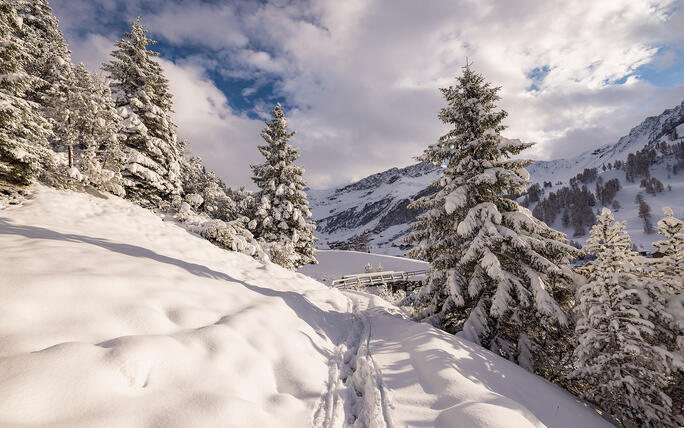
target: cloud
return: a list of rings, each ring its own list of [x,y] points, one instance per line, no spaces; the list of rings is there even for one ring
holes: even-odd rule
[[[208,169],[216,172],[229,186],[238,187],[242,185],[253,187],[249,179],[251,172],[249,165],[264,162],[256,147],[261,143],[260,134],[263,122],[247,118],[232,111],[228,104],[225,94],[218,89],[213,82],[203,75],[202,69],[192,63],[178,64],[162,59],[160,62],[169,81],[171,91],[174,95],[174,119],[178,126],[178,137],[188,141],[190,150],[201,157]]]
[[[216,5],[212,4],[196,5],[182,3],[180,4],[171,4],[163,9],[161,13],[147,17],[145,24],[161,35],[169,42],[175,44],[185,44],[202,45],[214,49],[223,49],[235,46],[244,46],[248,44],[249,40],[240,30],[239,18],[236,16],[234,8],[230,5]]]
[[[61,17],[73,9],[79,18],[66,18],[70,34],[82,33],[89,16],[102,27],[90,32],[109,39],[113,22],[141,13],[154,36],[178,48],[175,69],[167,66],[175,93],[178,128],[196,148],[229,183],[249,183],[249,174],[235,148],[254,154],[261,124],[228,107],[249,97],[253,115],[265,117],[277,97],[285,98],[292,127],[297,133],[292,142],[300,147],[307,178],[313,187],[337,185],[394,166],[407,165],[446,129],[435,117],[443,104],[438,88],[453,84],[467,56],[487,79],[502,88],[500,106],[508,111],[506,136],[539,143],[527,155],[543,159],[572,155],[616,140],[645,117],[677,104],[684,98],[684,81],[671,80],[668,85],[652,85],[642,73],[648,65],[661,70],[682,63],[680,46],[684,36],[684,14],[675,0],[618,0],[609,2],[553,0],[542,2],[527,0],[497,1],[435,0],[419,2],[412,0],[343,1],[319,0],[206,2],[186,0],[169,2],[133,0],[124,3],[105,0],[52,0]],[[74,57],[97,58],[97,38],[92,36],[92,47],[82,36],[73,45]],[[216,86],[209,74],[246,82],[242,87]],[[105,19],[97,14],[105,7],[111,12]]]
[[[114,48],[114,40],[99,34],[89,33],[80,38],[76,38],[69,46],[72,52],[72,60],[75,64],[82,63],[92,72],[99,72],[102,64],[109,60],[110,54]]]

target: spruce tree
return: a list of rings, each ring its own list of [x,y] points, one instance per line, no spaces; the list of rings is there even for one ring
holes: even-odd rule
[[[184,196],[185,201],[197,212],[205,214],[212,218],[219,219],[225,221],[232,221],[242,216],[237,213],[237,208],[236,204],[227,193],[226,185],[217,177],[215,173],[206,170],[200,157],[194,156],[187,161],[183,162],[182,177]]]
[[[122,150],[119,133],[120,121],[114,105],[108,83],[103,79],[88,72],[83,64],[79,64],[75,71],[76,86],[75,121],[79,153],[77,165],[87,181],[94,186],[121,196],[125,194],[122,184],[121,170],[126,157]]]
[[[267,123],[261,135],[267,144],[257,147],[266,160],[262,165],[252,165],[253,180],[260,190],[260,201],[256,214],[256,236],[266,243],[265,247],[270,251],[273,261],[289,269],[295,269],[301,265],[317,263],[313,246],[315,241],[313,235],[315,224],[305,219],[311,216],[305,191],[306,184],[303,178],[304,169],[293,164],[299,157],[297,149],[290,146],[289,140],[295,133],[287,131],[287,122],[280,104],[277,104],[272,112],[272,120]]]
[[[73,149],[75,141],[74,119],[71,108],[75,96],[73,92],[75,84],[71,55],[66,42],[59,28],[59,23],[46,0],[11,0],[16,6],[23,21],[22,38],[28,49],[28,54],[24,58],[24,66],[27,73],[37,78],[40,83],[27,92],[26,98],[38,104],[44,117],[49,120],[53,132],[49,138],[55,151],[67,151],[69,168],[73,167]]]
[[[78,138],[77,121],[79,120],[78,113],[78,109],[81,103],[81,94],[77,85],[74,73],[72,72],[64,76],[63,79],[50,86],[46,91],[43,100],[43,106],[46,117],[49,118],[53,135],[53,146],[56,151],[67,153],[67,166],[70,174],[74,175],[74,148],[77,143]]]
[[[39,78],[41,83],[28,92],[27,96],[33,101],[42,104],[47,101],[49,105],[50,92],[60,91],[60,86],[64,86],[65,81],[73,77],[73,69],[71,61],[71,55],[66,42],[59,28],[59,24],[50,7],[47,0],[9,0],[15,4],[23,22],[22,31],[22,38],[30,49],[24,63],[26,71],[29,75]]]
[[[430,261],[431,267],[426,284],[403,302],[413,304],[417,311],[416,318],[430,322],[450,332],[460,332],[464,337],[534,370],[552,345],[545,332],[553,330],[560,336],[570,321],[565,312],[572,295],[571,271],[562,266],[577,250],[565,244],[565,235],[550,228],[508,196],[522,194],[529,183],[529,175],[524,168],[531,162],[512,158],[531,145],[500,138],[506,112],[496,109],[499,88],[493,87],[467,65],[455,85],[441,90],[448,104],[440,111],[439,118],[452,128],[434,144],[429,146],[418,160],[443,166],[442,174],[431,186],[437,191],[416,201],[410,207],[425,210],[412,225],[413,230],[406,242],[419,244],[409,253],[413,257]]]
[[[673,376],[667,391],[673,402],[672,407],[674,416],[679,423],[684,425],[684,315],[684,262],[684,223],[674,216],[673,210],[667,207],[663,209],[666,216],[657,223],[659,233],[665,238],[654,243],[654,247],[662,254],[661,258],[655,260],[653,280],[662,282],[665,290],[664,297],[659,300],[664,301],[667,312],[655,320],[660,328],[660,338],[659,343],[663,343],[674,355],[679,355],[679,359],[673,359]]]
[[[657,222],[658,231],[665,239],[658,241],[653,244],[657,251],[661,253],[662,257],[659,261],[659,270],[665,274],[668,280],[672,285],[674,292],[679,293],[684,292],[683,284],[684,278],[684,223],[675,217],[671,208],[666,207],[663,209],[665,217]]]
[[[171,120],[172,106],[172,96],[169,91],[168,82],[159,63],[154,59],[159,54],[147,48],[155,42],[147,38],[147,31],[138,19],[131,24],[131,31],[124,34],[125,37],[118,41],[112,54],[112,60],[103,66],[111,81],[111,87],[116,106],[122,119],[120,132],[129,156],[123,172],[128,195],[139,200],[159,204],[163,201],[168,201],[181,193],[180,166],[182,151],[175,132],[175,126]]]
[[[48,146],[49,124],[39,112],[38,105],[26,99],[26,93],[41,84],[40,80],[27,74],[23,67],[29,55],[27,46],[20,37],[22,22],[13,3],[3,2],[0,6],[0,179],[11,183],[28,184],[43,170],[53,167],[53,156]]]
[[[576,329],[577,345],[575,352],[575,371],[570,376],[580,382],[584,397],[600,406],[604,410],[623,422],[631,421],[639,426],[676,426],[672,411],[672,401],[666,391],[672,379],[672,360],[674,356],[658,343],[657,325],[653,322],[664,312],[661,297],[664,289],[648,277],[640,266],[639,256],[630,249],[630,240],[625,230],[625,222],[615,222],[611,211],[604,207],[601,215],[597,217],[597,224],[592,227],[586,252],[596,257],[589,271],[588,282],[578,290],[575,312],[577,319]]]

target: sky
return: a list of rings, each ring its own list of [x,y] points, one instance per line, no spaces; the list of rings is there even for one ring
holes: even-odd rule
[[[256,145],[263,144],[259,134],[276,102],[283,103],[294,136],[290,142],[299,148],[307,182],[314,188],[327,188],[350,182],[389,168],[407,166],[447,129],[436,116],[445,103],[438,89],[454,84],[467,59],[495,86],[501,86],[499,106],[508,112],[503,136],[538,143],[525,153],[531,159],[556,159],[615,142],[644,119],[684,101],[684,0],[543,0],[342,0],[50,0],[76,63],[83,61],[90,70],[97,71],[131,21],[138,15],[149,30],[174,95],[174,117],[180,136],[189,142],[189,147],[231,187],[252,186],[249,165],[263,162]]]

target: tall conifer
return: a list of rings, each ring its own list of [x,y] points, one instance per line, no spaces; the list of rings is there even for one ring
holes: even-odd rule
[[[412,226],[413,231],[407,238],[408,242],[420,244],[411,251],[411,256],[429,261],[431,270],[426,284],[406,300],[416,305],[418,319],[429,321],[451,332],[459,332],[467,338],[519,363],[531,370],[543,359],[547,340],[543,336],[546,329],[563,329],[569,324],[566,302],[572,298],[571,271],[562,266],[576,250],[565,244],[565,235],[550,228],[508,196],[522,194],[529,183],[529,175],[524,168],[531,162],[511,158],[530,146],[516,141],[504,140],[500,137],[506,112],[496,108],[498,88],[493,87],[467,65],[455,86],[440,89],[448,104],[440,111],[439,118],[452,128],[434,144],[429,146],[419,160],[443,166],[442,174],[432,185],[437,191],[418,200],[411,207],[425,209]]]
[[[181,181],[181,171],[182,151],[175,132],[175,126],[171,119],[172,107],[172,96],[169,91],[168,82],[159,63],[155,58],[159,54],[147,48],[155,42],[147,38],[147,31],[138,19],[131,24],[131,31],[124,34],[125,37],[118,41],[110,62],[103,66],[111,81],[112,94],[119,113],[122,118],[121,127],[122,140],[127,149],[128,159],[123,172],[128,196],[158,204],[164,200],[168,201],[182,192]]]
[[[22,21],[18,15],[14,3],[2,2],[0,8],[0,178],[11,183],[28,184],[43,170],[53,167],[54,162],[52,153],[49,148],[47,138],[50,134],[48,123],[40,113],[37,104],[26,99],[26,93],[42,84],[41,80],[27,74],[23,66],[30,57],[27,44],[21,39]]]
[[[274,261],[288,268],[293,269],[306,264],[316,263],[313,232],[316,224],[306,220],[311,215],[305,190],[306,184],[303,178],[304,169],[293,164],[299,158],[298,151],[289,144],[289,139],[295,134],[287,130],[287,122],[281,106],[278,103],[272,112],[272,119],[260,134],[267,144],[257,147],[266,160],[262,165],[252,165],[253,180],[260,189],[260,202],[257,212],[255,234],[266,243]]]
[[[576,369],[571,376],[581,382],[584,397],[600,406],[604,410],[623,422],[631,421],[640,426],[677,426],[672,413],[672,400],[666,392],[672,376],[672,354],[658,342],[657,320],[664,311],[661,297],[663,290],[658,283],[648,278],[636,253],[630,250],[631,245],[624,222],[615,222],[611,211],[604,207],[602,213],[597,219],[597,224],[593,226],[586,251],[596,257],[589,271],[588,282],[578,290],[576,312],[577,319],[576,332],[578,344],[575,350],[575,361]]]

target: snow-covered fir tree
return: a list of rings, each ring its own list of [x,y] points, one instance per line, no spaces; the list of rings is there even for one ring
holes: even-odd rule
[[[208,216],[226,221],[231,221],[241,216],[237,212],[236,203],[228,196],[225,184],[212,172],[206,170],[200,157],[194,156],[187,161],[183,163],[182,176],[184,199],[195,211],[207,214]]]
[[[52,11],[47,0],[10,0],[11,3],[15,4],[23,22],[22,31],[22,37],[29,50],[24,62],[25,69],[27,73],[40,79],[40,83],[27,93],[27,97],[32,101],[49,106],[51,97],[65,90],[69,85],[68,81],[73,79],[73,66],[71,62],[71,55],[66,42],[59,28],[59,23]]]
[[[655,273],[650,276],[656,281],[661,281],[665,290],[665,296],[661,299],[666,307],[668,316],[657,317],[655,321],[661,329],[658,343],[662,343],[674,356],[672,363],[673,377],[666,393],[673,399],[672,407],[674,416],[679,423],[684,425],[684,267],[684,222],[675,217],[671,208],[665,206],[664,211],[665,217],[657,222],[658,232],[665,238],[652,244],[663,257],[654,259],[656,265],[652,267]]]
[[[255,193],[247,189],[242,185],[239,189],[229,189],[228,194],[235,203],[236,215],[244,216],[250,219],[248,225],[250,230],[256,229],[257,221],[256,222],[257,201]]]
[[[638,255],[630,249],[630,239],[625,231],[625,222],[615,222],[611,211],[605,208],[597,218],[597,224],[592,227],[586,251],[596,257],[589,271],[588,282],[577,291],[576,326],[577,346],[575,350],[575,370],[570,376],[580,382],[584,397],[593,402],[622,422],[635,423],[639,426],[677,426],[672,413],[672,401],[665,391],[672,380],[672,354],[657,342],[656,326],[653,321],[665,312],[661,297],[664,289],[649,278],[639,266],[641,262]]]
[[[262,165],[252,165],[253,180],[260,190],[260,200],[256,215],[255,231],[257,236],[266,243],[265,247],[270,253],[273,261],[289,269],[295,269],[301,265],[316,263],[313,233],[315,229],[315,223],[305,220],[311,215],[305,190],[306,184],[303,178],[304,169],[293,164],[298,157],[298,150],[289,144],[289,140],[295,133],[287,130],[287,122],[281,106],[277,104],[272,112],[272,119],[260,134],[267,144],[257,147],[266,160]]]
[[[552,345],[546,331],[556,330],[557,334],[568,325],[567,306],[572,297],[571,271],[562,265],[578,251],[565,243],[565,235],[550,228],[508,196],[523,194],[530,176],[524,168],[531,162],[512,158],[531,145],[502,139],[500,135],[506,113],[496,108],[498,88],[493,87],[467,65],[455,85],[441,90],[447,102],[438,117],[452,128],[434,144],[429,146],[418,160],[444,166],[440,178],[431,185],[437,191],[414,202],[411,207],[425,210],[412,225],[413,231],[407,238],[407,242],[419,244],[410,252],[413,257],[429,261],[431,268],[426,284],[403,302],[413,304],[417,311],[416,318],[430,322],[452,332],[460,332],[464,337],[517,362],[530,370],[539,370],[538,364],[549,358],[545,351]]]
[[[39,112],[39,106],[25,98],[26,93],[42,83],[39,79],[28,75],[23,66],[29,57],[29,46],[21,40],[22,22],[17,13],[15,4],[3,1],[0,5],[0,179],[11,183],[28,184],[42,171],[53,167],[54,161],[47,138],[50,134],[49,124]]]
[[[181,141],[181,145],[185,150],[185,155],[188,159],[182,163],[183,200],[178,211],[175,215],[176,219],[184,223],[186,228],[199,234],[219,247],[243,253],[262,260],[264,256],[262,249],[246,225],[251,221],[248,217],[239,212],[238,205],[232,198],[223,182],[212,172],[207,171],[202,162],[201,158],[194,156],[188,151],[185,142]]]
[[[680,293],[684,291],[683,287],[684,275],[684,222],[675,217],[671,208],[666,207],[663,209],[665,217],[657,222],[658,231],[665,239],[654,242],[654,247],[662,254],[662,258],[658,259],[658,270],[664,274],[673,287],[673,291]]]
[[[67,153],[69,172],[73,176],[73,148],[75,141],[74,119],[71,107],[73,103],[75,79],[71,55],[56,18],[47,0],[10,0],[15,4],[23,21],[22,38],[28,49],[28,54],[25,58],[24,66],[27,73],[39,79],[40,83],[26,94],[27,99],[38,104],[43,115],[50,122],[52,133],[49,139],[54,150]]]
[[[103,66],[109,77],[115,104],[122,119],[120,132],[129,156],[123,172],[127,194],[132,198],[157,204],[171,200],[182,192],[180,176],[182,153],[171,118],[172,106],[172,96],[169,91],[168,82],[159,63],[155,58],[158,54],[147,48],[155,42],[147,38],[147,32],[139,19],[131,23],[131,31],[124,34],[125,37],[118,41],[110,62]]]
[[[77,165],[85,180],[94,186],[121,196],[125,194],[122,184],[121,171],[126,158],[121,146],[120,137],[118,133],[120,120],[115,108],[108,83],[100,77],[89,73],[81,62],[75,71],[76,103],[74,107],[75,111],[75,124],[79,154]]]
[[[67,152],[67,163],[69,175],[78,174],[73,170],[74,166],[74,147],[77,143],[78,137],[77,124],[79,107],[82,103],[80,99],[82,95],[77,87],[75,76],[72,71],[61,77],[63,78],[56,82],[47,89],[43,98],[44,111],[52,126],[53,138],[53,147],[57,152]]]

